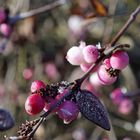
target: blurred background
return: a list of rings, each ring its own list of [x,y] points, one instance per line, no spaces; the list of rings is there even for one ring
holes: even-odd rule
[[[66,60],[65,56],[69,48],[73,46],[79,46],[79,41],[84,41],[88,44],[104,44],[108,43],[124,24],[132,13],[140,3],[140,0],[67,0],[64,4],[35,16],[18,21],[11,28],[12,32],[8,38],[1,33],[0,38],[0,107],[9,111],[12,115],[15,122],[14,127],[9,130],[0,132],[0,139],[2,139],[5,134],[9,136],[16,135],[19,125],[27,120],[35,119],[38,116],[32,117],[25,112],[24,105],[26,99],[30,93],[30,86],[32,82],[37,79],[49,84],[59,82],[63,80],[72,81],[82,76],[84,72],[78,67],[70,65]],[[116,83],[110,86],[96,87],[94,86],[94,82],[89,81],[85,81],[84,88],[92,90],[96,88],[97,96],[101,99],[108,110],[113,127],[111,131],[107,132],[97,126],[80,115],[79,114],[78,119],[67,125],[55,115],[50,115],[45,123],[43,123],[36,133],[34,140],[116,140],[139,140],[140,134],[140,114],[139,97],[132,99],[133,104],[124,104],[120,110],[110,97],[111,92],[118,88],[123,88],[125,93],[134,94],[139,93],[140,81],[140,13],[136,20],[120,39],[118,43],[128,44],[132,47],[128,51],[130,58],[130,65],[122,71]],[[0,0],[0,7],[8,8],[10,16],[14,16],[20,13],[26,12],[30,10],[35,9],[54,2],[54,0]],[[124,109],[128,108],[131,106],[129,111],[121,111]]]

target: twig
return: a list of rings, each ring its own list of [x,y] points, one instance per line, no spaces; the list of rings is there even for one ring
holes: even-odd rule
[[[22,20],[26,18],[30,18],[29,17],[37,15],[42,13],[53,9],[65,3],[65,0],[58,0],[50,4],[44,6],[37,9],[32,10],[24,13],[22,13],[13,17],[11,17],[9,18],[9,22],[10,24],[14,24],[16,22],[20,20]]]
[[[32,133],[29,133],[27,137],[28,137],[29,140],[32,138],[33,138],[34,135],[39,126],[40,126],[45,119],[43,116],[41,119],[40,117],[40,119],[36,126],[31,132]]]
[[[112,40],[111,43],[110,41],[111,46],[115,45],[116,43],[119,39],[124,33],[132,23],[132,21],[133,23],[140,11],[140,4],[136,9],[130,16],[130,17],[124,25]]]

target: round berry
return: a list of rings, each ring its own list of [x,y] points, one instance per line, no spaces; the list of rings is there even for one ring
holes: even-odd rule
[[[133,104],[131,100],[129,99],[124,99],[120,104],[118,109],[120,113],[128,115],[126,114],[128,114],[132,111],[133,107]]]
[[[123,95],[126,91],[126,89],[124,88],[117,88],[111,92],[111,98],[114,104],[118,105],[124,100],[124,96]]]
[[[83,54],[82,53],[82,49],[76,46],[74,46],[68,50],[66,58],[69,63],[73,65],[79,65],[84,62]]]
[[[83,63],[79,65],[81,66],[80,67],[83,72],[87,72],[89,68],[90,68],[92,64],[90,63]]]
[[[68,19],[68,25],[70,30],[73,34],[73,35],[77,36],[81,35],[83,31],[82,22],[84,20],[81,16],[73,15],[69,17],[71,18]]]
[[[110,58],[110,63],[112,68],[121,70],[125,68],[128,64],[129,62],[129,58],[128,54],[124,51],[119,50],[115,52],[115,54],[114,52]]]
[[[110,59],[108,58],[104,60],[103,63],[107,69],[111,68]]]
[[[100,82],[104,85],[108,85],[112,84],[116,81],[117,77],[118,76],[114,76],[110,75],[110,74],[107,70],[105,66],[106,65],[101,65],[98,70],[98,75]]]
[[[33,70],[29,68],[27,68],[23,70],[23,76],[26,80],[30,80],[32,78],[33,74]]]
[[[2,23],[0,26],[0,31],[4,36],[8,37],[11,33],[12,29],[10,25],[5,23]]]
[[[45,105],[45,100],[38,94],[33,94],[31,95],[27,98],[27,99],[25,103],[25,108],[26,112],[30,115],[35,115],[41,112],[43,109]]]
[[[45,88],[46,86],[44,82],[40,80],[34,80],[36,81],[32,82],[31,87],[31,92],[34,92],[42,88]]]
[[[74,102],[70,101],[66,101],[63,103],[62,104],[59,109],[57,113],[60,118],[64,120],[64,123],[69,123],[73,120],[77,118],[79,111],[77,106]]]
[[[96,73],[92,73],[89,79],[90,83],[96,88],[97,88],[101,86],[102,86],[102,84],[99,78],[97,73],[95,72]]]
[[[86,46],[83,50],[83,54],[84,58],[87,63],[92,63],[96,62],[97,58],[98,58],[99,54],[97,47],[92,45],[90,45]]]

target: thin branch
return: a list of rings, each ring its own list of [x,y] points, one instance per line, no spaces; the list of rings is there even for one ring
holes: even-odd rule
[[[116,43],[119,39],[124,33],[132,23],[133,23],[140,11],[140,4],[136,9],[130,16],[130,17],[125,24],[120,30],[117,34],[112,40],[111,43],[110,41],[111,46],[115,45]]]
[[[16,22],[20,20],[24,20],[23,19],[31,17],[42,13],[53,9],[64,4],[65,2],[65,0],[58,0],[50,4],[44,6],[37,9],[32,10],[24,13],[22,13],[13,17],[11,17],[9,18],[9,22],[10,24],[14,24]]]

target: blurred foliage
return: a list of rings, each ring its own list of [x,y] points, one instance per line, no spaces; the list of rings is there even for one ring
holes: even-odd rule
[[[65,58],[67,50],[73,45],[79,45],[79,41],[83,40],[88,44],[97,44],[98,42],[102,43],[106,35],[104,31],[111,26],[113,28],[104,43],[107,43],[115,35],[129,17],[130,13],[135,9],[140,2],[139,0],[117,0],[116,9],[114,13],[110,13],[110,15],[115,15],[111,18],[107,17],[101,17],[100,16],[93,5],[93,8],[90,0],[85,1],[79,0],[68,0],[66,4],[36,16],[18,22],[15,26],[12,34],[7,43],[5,50],[0,55],[0,107],[9,110],[13,115],[16,122],[15,127],[5,132],[1,132],[0,139],[3,139],[4,134],[12,135],[16,133],[19,125],[27,119],[30,120],[35,118],[27,115],[24,109],[24,103],[30,91],[30,85],[33,80],[38,79],[42,80],[47,83],[54,83],[63,80],[73,80],[79,77],[82,73],[80,69],[67,63]],[[113,88],[120,86],[124,86],[132,93],[138,90],[140,83],[140,42],[140,13],[136,20],[119,41],[121,43],[127,43],[131,45],[131,50],[129,50],[130,62],[130,66],[121,74],[117,83],[112,86],[104,87],[99,90],[102,94],[101,98],[103,100],[109,111],[116,135],[118,140],[122,140],[126,136],[132,138],[132,140],[139,140],[139,134],[134,127],[135,122],[140,118],[140,110],[138,101],[134,103],[136,107],[130,115],[123,115],[117,112],[116,108],[108,97]],[[71,124],[66,125],[54,115],[47,118],[47,120],[38,130],[35,137],[36,140],[78,140],[75,135],[80,133],[85,139],[80,140],[87,140],[92,139],[103,140],[104,137],[108,137],[113,132],[106,132],[87,120],[81,116]],[[1,0],[0,3],[1,7],[9,7],[11,15],[37,8],[55,1],[53,0]],[[74,14],[80,15],[83,19],[84,26],[82,27],[82,31],[78,35],[73,33],[68,26],[69,18]],[[54,76],[50,77],[45,68],[51,63],[56,70]],[[107,9],[111,8],[114,0],[101,0]],[[88,22],[89,20],[88,15],[93,15],[97,16],[93,22]],[[24,70],[30,69],[31,75],[27,78],[29,73]],[[108,24],[108,20],[112,19],[111,24]],[[0,42],[2,44],[3,36],[1,36]],[[127,75],[123,74],[127,72]]]

